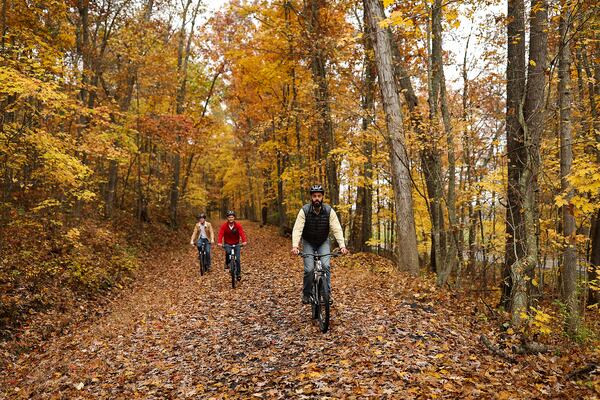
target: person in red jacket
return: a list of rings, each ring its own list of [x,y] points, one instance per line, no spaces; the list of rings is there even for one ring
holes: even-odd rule
[[[238,281],[241,280],[240,244],[240,239],[242,247],[247,244],[247,240],[246,235],[240,223],[235,221],[235,212],[230,210],[231,211],[227,211],[227,220],[219,229],[217,245],[225,248],[226,254],[226,259],[225,270],[229,262],[230,253],[232,246],[234,249],[237,261],[237,277]]]

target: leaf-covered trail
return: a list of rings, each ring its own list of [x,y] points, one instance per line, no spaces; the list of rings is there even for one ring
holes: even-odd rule
[[[556,381],[563,371],[552,371],[553,363],[534,357],[514,367],[487,353],[478,342],[477,324],[474,317],[448,313],[439,300],[433,301],[433,289],[426,284],[410,283],[407,278],[383,268],[357,267],[360,255],[337,260],[332,283],[335,302],[330,333],[321,334],[310,318],[308,307],[300,304],[301,259],[289,256],[289,240],[277,236],[274,230],[246,222],[250,245],[242,251],[242,284],[233,291],[223,267],[223,252],[215,246],[212,272],[201,278],[197,272],[195,248],[176,245],[170,259],[161,260],[162,267],[144,277],[125,295],[114,302],[104,316],[76,327],[33,352],[22,356],[2,374],[2,395],[12,398],[186,398],[262,397],[267,398],[338,397],[441,398],[538,398],[561,397],[562,384]]]

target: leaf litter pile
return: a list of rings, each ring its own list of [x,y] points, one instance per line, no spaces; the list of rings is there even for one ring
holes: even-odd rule
[[[582,380],[568,375],[585,361],[575,354],[517,355],[514,363],[487,349],[479,340],[483,332],[493,341],[499,336],[491,323],[481,321],[464,300],[437,289],[425,279],[417,280],[393,271],[387,260],[366,254],[357,254],[333,260],[332,293],[334,300],[330,331],[323,335],[310,317],[309,306],[301,305],[302,260],[289,254],[289,239],[278,237],[275,229],[246,222],[250,245],[242,250],[242,283],[232,290],[228,273],[223,270],[223,251],[214,245],[212,271],[200,278],[194,247],[174,244],[172,252],[155,261],[126,293],[107,306],[108,310],[96,319],[81,322],[31,352],[14,359],[1,374],[0,397],[17,398],[366,398],[597,398],[597,386],[588,375]]]

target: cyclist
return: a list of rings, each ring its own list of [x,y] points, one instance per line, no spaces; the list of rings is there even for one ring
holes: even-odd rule
[[[204,243],[206,251],[207,263],[206,269],[210,271],[211,259],[211,246],[214,242],[214,233],[211,222],[206,221],[206,214],[202,213],[197,216],[198,221],[195,225],[194,231],[190,241],[190,245],[196,245],[200,253],[202,243]]]
[[[226,269],[229,262],[230,255],[230,251],[232,247],[239,244],[241,239],[241,245],[244,246],[247,244],[247,237],[240,223],[235,220],[235,212],[230,210],[226,212],[227,221],[223,223],[219,230],[217,243],[220,247],[222,246],[226,252],[225,269]],[[241,277],[240,246],[235,246],[235,253],[237,261],[237,280],[240,281]]]
[[[335,212],[330,205],[323,203],[324,193],[324,188],[320,185],[312,185],[309,190],[311,198],[311,202],[303,206],[298,213],[292,232],[292,254],[298,255],[299,251],[299,245],[302,238],[303,249],[305,253],[313,254],[311,253],[325,254],[330,253],[329,233],[332,232],[340,248],[342,254],[349,253],[345,246],[343,231],[338,218]],[[312,293],[314,262],[313,257],[304,257],[304,270],[302,302],[308,305]],[[330,292],[330,257],[326,256],[321,259],[323,268],[326,276],[326,290]]]

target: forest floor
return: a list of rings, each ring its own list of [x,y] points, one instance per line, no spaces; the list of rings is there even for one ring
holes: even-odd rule
[[[494,398],[498,399],[547,398],[598,398],[600,384],[593,374],[568,375],[590,362],[589,353],[577,346],[539,355],[516,355],[514,364],[495,354],[479,342],[482,332],[495,344],[499,339],[498,323],[482,317],[478,306],[460,296],[437,289],[425,279],[415,279],[393,271],[388,262],[374,256],[359,254],[335,259],[332,273],[334,303],[330,331],[323,335],[310,318],[309,307],[301,304],[302,260],[289,254],[289,239],[279,237],[273,227],[259,228],[257,224],[246,222],[250,245],[242,251],[242,283],[232,290],[228,275],[223,269],[223,252],[215,246],[212,272],[199,277],[195,249],[187,244],[173,245],[172,250],[153,260],[142,275],[96,317],[78,322],[33,350],[11,359],[0,373],[0,398],[290,398]]]

